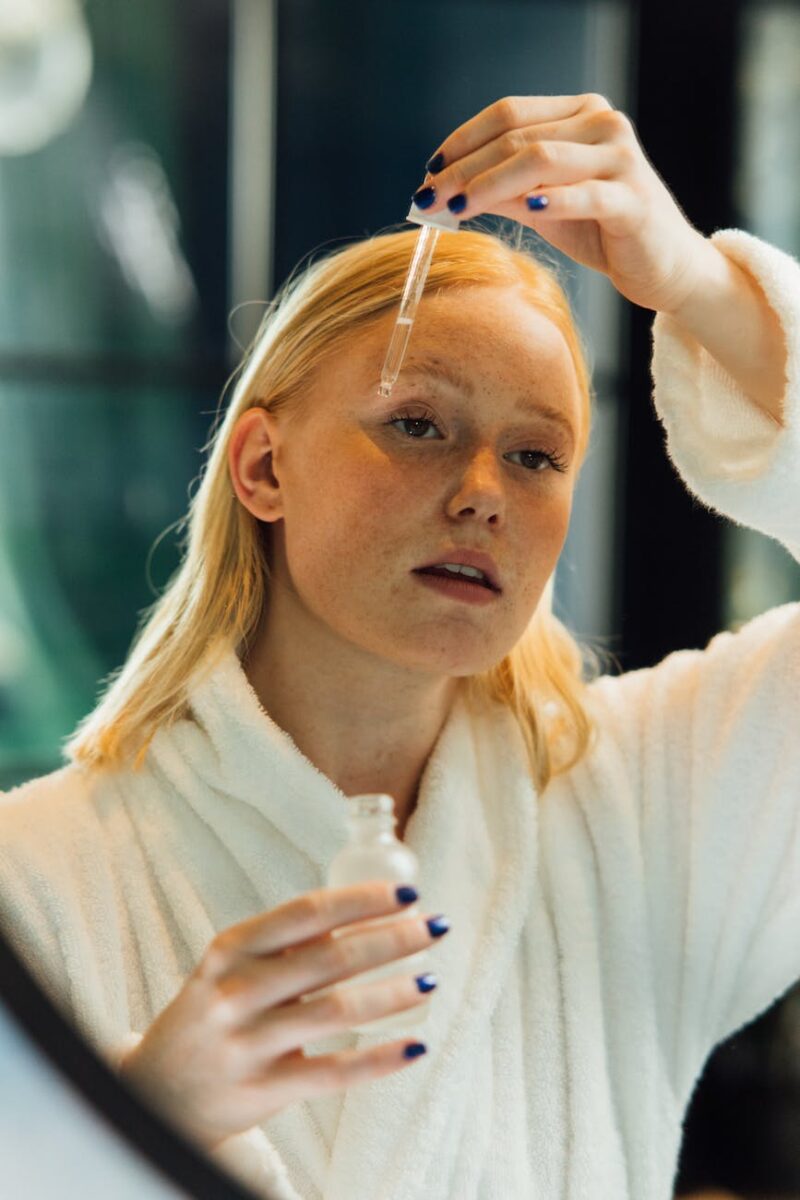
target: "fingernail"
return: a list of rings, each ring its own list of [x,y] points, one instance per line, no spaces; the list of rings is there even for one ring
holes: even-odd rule
[[[432,174],[436,174],[442,170],[444,166],[444,156],[442,152],[438,152],[433,156],[431,157],[425,165],[426,171]]]
[[[403,1057],[409,1059],[417,1057],[427,1052],[426,1044],[417,1042],[419,1043],[411,1043],[406,1046],[403,1051]]]
[[[446,933],[450,928],[450,924],[445,916],[441,915],[430,919],[426,922],[432,937],[439,937]]]
[[[548,197],[540,195],[541,196],[530,196],[526,198],[527,205],[531,209],[544,209],[549,203]]]
[[[415,981],[417,985],[418,989],[421,993],[426,993],[434,989],[438,986],[438,981],[435,975],[431,973],[427,973],[415,977]]]
[[[418,899],[418,892],[413,887],[404,885],[396,888],[396,895],[398,903],[403,904],[410,904]]]
[[[436,197],[435,188],[432,186],[424,186],[414,193],[412,199],[414,204],[423,209],[427,208],[434,203]]]

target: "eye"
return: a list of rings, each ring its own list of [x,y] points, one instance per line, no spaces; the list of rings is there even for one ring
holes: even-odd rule
[[[413,425],[429,425],[433,428],[438,430],[438,427],[432,419],[426,417],[414,416],[407,414],[399,414],[390,418],[387,424],[392,425],[398,423],[403,423]],[[422,440],[420,437],[413,440]]]
[[[560,472],[565,472],[568,468],[568,462],[555,451],[538,450],[530,450],[514,451],[513,453],[535,458],[540,462],[544,459],[550,463],[551,469]],[[438,427],[433,419],[427,416],[413,415],[406,413],[399,413],[389,418],[386,423],[391,426],[404,423],[415,426],[428,425],[438,431]],[[432,440],[405,434],[407,440]]]
[[[568,467],[566,460],[555,452],[550,452],[542,450],[524,450],[512,452],[537,459],[540,461],[543,459],[549,462],[552,469],[560,473],[566,472]]]

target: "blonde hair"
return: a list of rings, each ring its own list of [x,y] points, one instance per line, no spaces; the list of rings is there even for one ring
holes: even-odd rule
[[[269,542],[261,525],[233,495],[227,453],[232,431],[241,414],[255,405],[276,413],[286,407],[288,419],[301,410],[308,385],[322,358],[352,344],[353,332],[397,305],[418,230],[408,228],[363,239],[294,271],[271,302],[250,347],[232,378],[238,377],[227,411],[203,449],[209,454],[199,486],[178,529],[187,528],[181,563],[157,600],[143,612],[126,662],[107,678],[103,697],[63,746],[66,758],[94,767],[141,767],[155,731],[190,715],[185,686],[202,659],[209,670],[229,648],[246,646],[256,629],[269,586]],[[524,634],[507,656],[490,670],[461,680],[469,703],[493,700],[512,710],[522,733],[534,782],[541,794],[551,779],[575,765],[588,750],[594,726],[584,704],[583,656],[598,674],[596,653],[578,643],[552,611],[552,575]],[[584,346],[556,272],[500,234],[464,228],[441,233],[426,282],[426,293],[475,285],[507,285],[551,320],[563,334],[574,364],[581,397],[580,427],[574,462],[579,471],[589,440],[592,393]]]

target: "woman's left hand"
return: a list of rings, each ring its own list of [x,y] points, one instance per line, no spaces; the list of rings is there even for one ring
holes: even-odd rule
[[[635,304],[652,310],[675,311],[699,283],[714,246],[688,221],[644,153],[631,120],[597,93],[574,96],[503,97],[457,128],[439,147],[445,166],[434,175],[428,174],[424,183],[435,188],[435,202],[425,207],[426,213],[445,209],[447,201],[462,193],[467,205],[452,210],[463,221],[486,212],[515,219],[581,264],[605,273],[620,293]],[[545,195],[549,205],[539,211],[529,209],[526,197]]]

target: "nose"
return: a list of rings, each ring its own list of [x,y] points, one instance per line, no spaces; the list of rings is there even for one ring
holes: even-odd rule
[[[473,454],[463,473],[457,493],[453,496],[453,506],[458,513],[468,509],[483,519],[497,519],[504,507],[504,490],[499,465],[491,448],[485,447]]]

